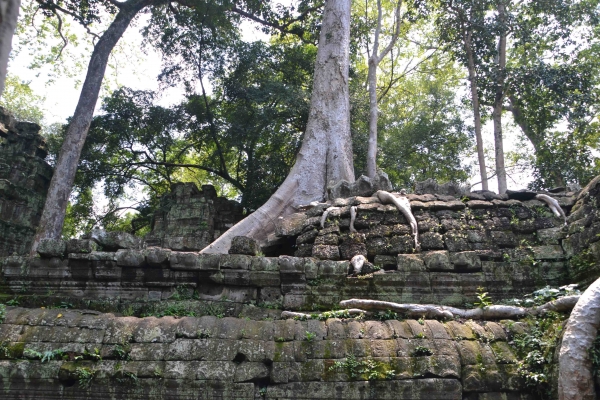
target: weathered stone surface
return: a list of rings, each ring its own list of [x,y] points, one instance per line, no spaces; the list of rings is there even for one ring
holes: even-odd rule
[[[94,241],[87,239],[69,239],[67,243],[66,249],[67,253],[90,253],[98,250],[98,245]]]
[[[115,258],[118,266],[133,267],[138,267],[145,263],[145,256],[143,251],[139,250],[121,250],[117,250]]]
[[[242,208],[239,203],[222,197],[218,197],[215,188],[211,185],[202,185],[202,191],[193,183],[176,183],[171,185],[171,192],[162,197],[160,207],[155,211],[152,226],[152,231],[145,239],[146,245],[167,248],[179,251],[199,251],[205,247],[244,217]]]
[[[44,160],[48,153],[45,139],[39,134],[40,128],[37,124],[16,121],[4,108],[0,108],[0,180],[0,257],[28,254],[31,248],[32,239],[40,219],[50,181],[52,177],[52,167]]]
[[[39,244],[37,251],[40,256],[45,257],[64,257],[66,250],[66,242],[62,240],[58,239],[59,240],[51,239],[42,239]]]
[[[138,238],[126,232],[109,232],[97,229],[90,232],[90,239],[94,241],[106,251],[115,251],[121,249],[141,249],[141,240]]]
[[[314,245],[313,247],[312,256],[319,259],[324,260],[340,260],[340,254],[338,246],[324,245]]]
[[[260,250],[260,247],[257,241],[251,238],[243,236],[235,236],[231,242],[231,246],[229,250],[229,254],[234,254],[251,255],[253,256],[258,254]]]
[[[421,255],[426,267],[430,271],[448,271],[453,270],[453,266],[450,262],[449,255],[448,251],[432,251],[430,252],[426,252]]]
[[[508,195],[509,199],[517,200],[521,201],[525,201],[534,199],[537,194],[536,192],[526,190],[521,190],[515,191],[511,190],[507,190],[506,194]]]
[[[456,270],[471,271],[481,270],[482,267],[481,260],[477,252],[472,251],[468,252],[462,252],[454,253],[450,255],[450,262],[454,265]]]
[[[302,231],[308,219],[307,213],[296,213],[285,217],[286,218],[281,218],[276,221],[276,226],[275,231],[277,236],[298,236]]]

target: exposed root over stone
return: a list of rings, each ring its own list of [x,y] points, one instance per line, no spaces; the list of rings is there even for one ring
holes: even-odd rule
[[[407,219],[411,226],[415,244],[415,251],[420,251],[420,245],[418,239],[418,226],[415,218],[411,210],[410,202],[406,196],[402,195],[399,197],[391,193],[382,190],[378,190],[375,194],[380,200],[382,204],[394,204],[397,208]]]
[[[314,314],[303,313],[301,312],[283,311],[281,315],[282,319],[294,318],[303,319],[311,319]],[[369,314],[369,312],[364,310],[351,308],[351,309],[342,310],[325,312],[319,314],[326,314],[330,313],[334,315],[337,313],[346,313],[349,315],[360,315]]]
[[[563,210],[560,206],[557,200],[547,195],[543,194],[539,194],[535,196],[535,198],[546,203],[556,216],[561,218],[564,220],[564,224],[567,225],[567,219],[565,214]]]
[[[481,320],[508,319],[520,317],[527,315],[539,315],[549,311],[564,312],[571,311],[579,299],[578,295],[566,296],[539,306],[529,308],[505,305],[493,305],[480,308],[469,309],[467,310],[453,307],[427,304],[402,304],[398,303],[374,300],[356,299],[345,300],[340,302],[340,307],[357,307],[369,311],[393,311],[411,318],[420,317],[435,319],[447,319],[460,318]]]
[[[357,212],[357,208],[356,206],[352,206],[350,209],[351,220],[350,221],[350,225],[349,229],[351,233],[356,233],[357,231],[355,228],[354,224],[355,222]]]
[[[592,362],[589,355],[589,351],[598,333],[600,326],[600,279],[598,279],[581,295],[568,320],[563,337],[558,360],[559,367],[558,390],[559,400],[589,400],[596,399],[596,394],[594,388],[594,375],[592,371]]]
[[[339,209],[339,207],[328,207],[323,213],[320,222],[321,229],[325,228],[324,227],[325,222],[328,216],[328,215],[331,211]]]

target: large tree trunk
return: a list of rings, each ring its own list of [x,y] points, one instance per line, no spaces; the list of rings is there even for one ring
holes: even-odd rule
[[[501,194],[505,193],[507,189],[507,180],[504,159],[503,143],[502,120],[506,63],[506,43],[507,37],[503,26],[498,43],[498,51],[496,63],[497,71],[495,97],[493,109],[494,138],[495,140],[495,154],[496,170],[498,185],[498,193]],[[504,25],[506,21],[505,14],[505,7],[503,0],[499,0],[497,8],[499,21]]]
[[[377,129],[378,119],[377,84],[377,68],[379,61],[377,58],[378,46],[378,33],[377,31],[373,45],[373,53],[368,61],[368,81],[369,103],[369,133],[366,168],[367,169],[366,173],[369,178],[373,178],[376,173],[377,143],[378,127]]]
[[[57,160],[40,223],[32,245],[31,255],[35,254],[39,241],[46,238],[59,239],[61,235],[68,201],[72,188],[80,156],[91,122],[109,57],[111,52],[137,13],[151,2],[150,0],[137,0],[123,3],[120,10],[111,24],[96,44],[89,63],[86,77],[75,112],[69,126]]]
[[[592,400],[596,398],[593,377],[591,369],[592,363],[589,355],[589,351],[597,335],[600,324],[600,279],[598,279],[583,293],[569,317],[560,349],[559,358],[559,368],[558,391],[560,400]]]
[[[472,45],[472,31],[468,30],[464,36],[464,46],[467,57],[467,66],[470,84],[472,105],[474,117],[474,124],[477,147],[482,189],[488,190],[488,183],[482,135],[482,130],[479,98],[474,56]]]
[[[366,171],[368,177],[372,178],[376,175],[377,157],[378,129],[378,109],[377,86],[377,69],[380,62],[391,50],[396,43],[400,34],[402,0],[398,0],[395,12],[395,18],[394,33],[387,47],[379,55],[379,42],[383,17],[381,0],[377,0],[378,13],[378,17],[371,54],[368,61],[368,78],[369,100],[369,132]]]
[[[314,76],[314,81],[309,118],[303,142],[294,166],[284,182],[268,201],[255,212],[233,227],[201,252],[206,253],[226,253],[229,249],[233,236],[248,236],[263,241],[275,228],[275,221],[280,217],[294,212],[297,205],[324,200],[328,183],[342,180],[354,181],[350,128],[349,90],[348,85],[350,17],[350,0],[327,0],[325,5]]]
[[[12,47],[12,40],[14,32],[16,28],[20,5],[20,0],[0,0],[0,96],[2,95],[5,85],[9,55]]]

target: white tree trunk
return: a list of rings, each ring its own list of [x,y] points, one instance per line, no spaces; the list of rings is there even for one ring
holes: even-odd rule
[[[368,177],[373,178],[376,174],[376,166],[378,135],[378,109],[377,86],[377,69],[380,62],[391,50],[398,40],[401,24],[401,14],[402,0],[398,0],[395,11],[394,33],[387,47],[379,54],[379,42],[383,19],[381,0],[377,0],[378,17],[371,54],[368,61],[368,80],[369,102],[369,132],[366,171]]]
[[[482,130],[480,106],[478,91],[477,77],[475,67],[475,63],[472,45],[472,31],[465,32],[464,42],[464,46],[467,57],[468,65],[468,70],[474,119],[474,124],[477,147],[482,189],[488,190],[488,182],[485,161],[484,148],[482,136]]]
[[[600,324],[600,279],[598,279],[583,293],[572,312],[567,323],[559,354],[559,373],[558,386],[559,400],[591,400],[596,398],[593,377],[591,369],[592,365],[589,355],[589,351],[597,335]]]
[[[20,0],[0,0],[0,96],[2,95],[5,85],[9,55],[12,47],[12,40],[15,29],[16,29],[20,5]]]
[[[495,138],[495,157],[498,186],[498,193],[501,194],[505,193],[507,189],[507,179],[505,167],[503,145],[502,116],[505,85],[506,57],[507,34],[503,26],[503,30],[500,34],[498,45],[498,53],[496,59],[497,74],[495,96],[493,108],[494,140]],[[502,24],[506,24],[506,19],[505,4],[500,0],[497,7],[498,16]]]
[[[350,0],[326,0],[315,68],[313,90],[308,123],[304,138],[294,166],[283,184],[263,206],[230,229],[209,246],[202,250],[203,253],[226,253],[229,249],[233,236],[249,236],[261,241],[274,231],[277,218],[294,212],[297,205],[324,200],[328,183],[341,180],[354,181],[353,163],[350,130],[350,113],[348,80],[349,60]]]

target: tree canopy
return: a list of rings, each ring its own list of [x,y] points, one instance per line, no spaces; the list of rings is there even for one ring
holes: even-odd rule
[[[70,200],[69,233],[95,226],[119,226],[125,200],[133,191],[143,194],[125,202],[140,214],[130,230],[142,233],[159,198],[175,182],[214,183],[220,194],[240,200],[248,213],[259,208],[282,183],[293,166],[306,130],[323,4],[319,1],[297,1],[286,7],[272,2],[246,1],[153,1],[147,0],[109,1],[41,0],[22,6],[27,24],[44,23],[39,43],[51,36],[57,40],[46,58],[37,58],[36,65],[69,63],[61,55],[64,47],[83,39],[66,30],[75,22],[91,33],[88,39],[97,46],[117,17],[130,7],[146,15],[141,26],[147,47],[160,52],[163,62],[158,91],[122,86],[103,99],[100,111],[90,122],[89,134],[85,138]],[[396,32],[394,11],[400,3],[381,0],[384,13],[379,32],[381,45],[394,42],[380,62],[376,79],[378,148],[376,166],[387,172],[396,188],[409,188],[422,179],[473,181],[475,128],[466,89],[468,58],[464,44],[464,34],[469,31],[482,127],[491,120],[494,104],[499,105],[504,137],[514,120],[512,138],[521,136],[534,148],[532,154],[510,145],[506,165],[508,175],[519,169],[529,171],[532,188],[583,183],[598,172],[598,84],[597,1],[552,0],[547,2],[473,1],[402,2],[402,28]],[[373,48],[372,36],[378,19],[376,2],[353,2],[352,10],[349,81],[354,168],[357,175],[368,172],[366,163],[369,123],[368,60]],[[32,120],[42,121],[35,95],[18,77],[11,75],[4,104]],[[244,41],[240,26],[242,19],[253,22],[271,38],[261,42]],[[66,129],[47,129],[55,163],[58,158],[60,145],[66,136]],[[179,87],[184,93],[182,100],[166,106],[161,92],[167,87]],[[506,66],[498,68],[498,42],[503,35],[507,37]],[[493,137],[483,130],[481,148],[489,166],[497,159],[484,144]],[[103,209],[93,206],[100,191],[109,204]],[[500,20],[498,5],[504,6],[505,18]],[[485,175],[495,175],[497,167],[487,170]],[[19,35],[34,33],[21,28]],[[137,218],[129,215],[126,224]],[[77,123],[76,117],[66,127]]]

